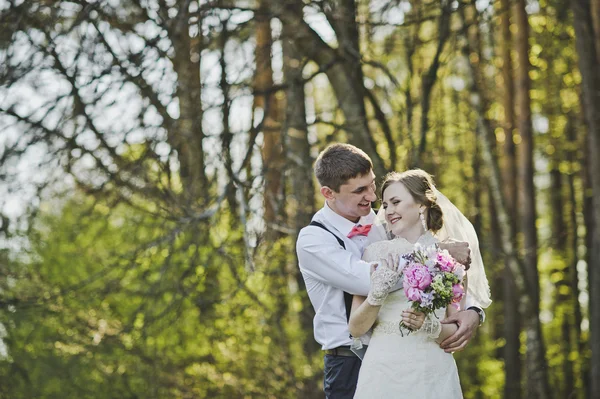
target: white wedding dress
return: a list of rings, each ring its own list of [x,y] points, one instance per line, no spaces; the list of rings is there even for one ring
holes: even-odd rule
[[[408,330],[400,330],[401,312],[412,307],[401,289],[389,294],[381,308],[360,370],[357,388],[354,398],[377,399],[399,398],[440,399],[454,399],[463,398],[456,364],[452,355],[443,351],[435,341],[422,332],[412,332],[408,335]],[[403,254],[411,252],[415,246],[403,238],[398,237],[392,240],[375,242],[366,249],[362,259],[370,262],[385,258],[390,254]],[[437,239],[427,231],[417,242],[425,247],[436,243]],[[445,309],[440,309],[435,313],[441,320],[445,315]]]

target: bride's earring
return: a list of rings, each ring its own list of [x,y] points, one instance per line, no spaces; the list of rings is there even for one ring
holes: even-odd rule
[[[425,222],[425,217],[423,211],[420,211],[420,217],[419,215],[424,231],[426,231],[428,230],[426,220]]]

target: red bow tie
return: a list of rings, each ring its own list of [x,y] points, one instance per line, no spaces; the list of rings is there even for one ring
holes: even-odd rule
[[[355,225],[350,232],[347,237],[351,238],[357,235],[362,235],[367,236],[372,226],[371,224],[367,225],[363,225],[365,226],[359,225]]]

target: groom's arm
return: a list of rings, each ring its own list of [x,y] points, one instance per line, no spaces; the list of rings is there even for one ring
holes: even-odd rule
[[[463,350],[474,336],[478,327],[485,321],[485,313],[480,303],[475,300],[472,296],[467,293],[462,310],[451,315],[440,322],[443,324],[457,324],[458,330],[453,334],[440,343],[440,347],[444,349],[446,352],[451,353]]]
[[[472,309],[468,309],[460,311],[453,315],[441,321],[442,324],[449,324],[454,323],[458,325],[458,330],[452,335],[441,342],[440,347],[449,353],[457,352],[463,350],[474,336],[480,322],[480,318],[478,313]]]
[[[299,235],[296,248],[301,271],[306,274],[318,280],[354,295],[367,296],[370,288],[370,278],[369,273],[370,263],[363,261],[351,252],[342,248],[332,235],[327,232],[323,233],[318,229],[303,229]]]

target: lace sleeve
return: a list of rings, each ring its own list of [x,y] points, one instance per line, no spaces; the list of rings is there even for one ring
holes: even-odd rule
[[[442,325],[440,321],[435,317],[430,314],[425,318],[422,327],[418,330],[424,332],[427,336],[433,340],[436,340],[440,336],[442,329]]]
[[[388,265],[384,262],[382,262],[383,264],[374,271],[371,276],[371,288],[367,297],[367,302],[374,306],[381,306],[385,300],[388,294],[396,284],[400,278],[401,274],[399,271],[390,269]]]

